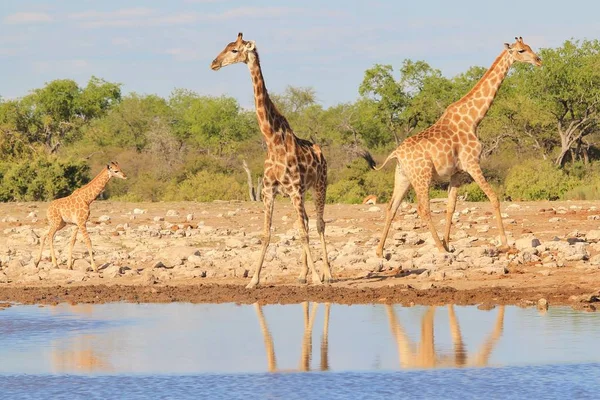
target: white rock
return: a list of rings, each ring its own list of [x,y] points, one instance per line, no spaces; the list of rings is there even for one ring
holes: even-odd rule
[[[229,238],[225,241],[225,245],[228,247],[235,248],[243,248],[247,247],[245,243],[238,239],[234,238]]]
[[[147,210],[136,208],[133,210],[133,214],[138,215],[144,214],[147,213]]]
[[[100,222],[107,222],[111,220],[111,217],[107,215],[103,215],[98,218],[99,223]]]
[[[480,268],[476,270],[475,271],[491,275],[493,274],[502,275],[503,275],[509,272],[508,271],[505,267],[501,266],[500,267],[492,266],[488,266],[486,267]]]
[[[516,240],[515,243],[515,247],[519,250],[524,250],[528,249],[535,248],[541,245],[541,244],[540,240],[534,237],[524,237],[526,238],[521,238]]]
[[[174,217],[179,216],[179,213],[175,210],[168,210],[166,214],[167,217]]]
[[[600,239],[600,230],[589,230],[585,235],[586,240],[591,241],[599,241]]]
[[[381,208],[377,206],[371,206],[373,207],[369,207],[367,211],[370,212],[377,212],[381,211]]]

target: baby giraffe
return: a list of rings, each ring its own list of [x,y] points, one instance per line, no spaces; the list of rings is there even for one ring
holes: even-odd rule
[[[68,268],[71,269],[73,264],[72,253],[78,231],[81,230],[82,234],[90,255],[93,271],[97,272],[97,267],[93,258],[92,246],[90,238],[86,228],[86,223],[90,214],[90,205],[104,189],[109,180],[114,176],[123,179],[127,179],[125,174],[116,162],[111,162],[91,181],[86,185],[76,190],[69,196],[52,201],[47,210],[47,217],[49,224],[49,230],[47,235],[42,238],[39,254],[35,262],[35,267],[37,267],[41,259],[46,238],[50,238],[50,247],[53,267],[58,268],[58,263],[55,255],[53,243],[55,234],[68,224],[74,224],[75,228],[70,241],[68,257]]]

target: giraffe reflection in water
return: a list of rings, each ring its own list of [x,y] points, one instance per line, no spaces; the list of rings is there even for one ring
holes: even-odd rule
[[[312,352],[312,333],[315,319],[319,303],[313,303],[311,311],[309,308],[309,302],[302,302],[304,321],[304,329],[301,346],[301,354],[298,369],[278,370],[273,338],[269,330],[261,305],[257,303],[254,304],[259,321],[264,340],[267,357],[268,369],[269,372],[282,372],[311,371],[310,365]],[[331,303],[325,303],[325,312],[322,336],[321,335],[320,362],[320,370],[325,371],[329,370],[328,348],[328,335],[330,311]]]
[[[421,337],[419,345],[413,344],[406,333],[395,312],[392,305],[385,305],[393,338],[396,341],[401,368],[409,369],[414,368],[472,367],[482,367],[487,366],[492,352],[503,332],[504,314],[504,306],[499,307],[495,323],[491,332],[476,353],[470,356],[467,352],[457,317],[453,305],[448,305],[448,310],[450,329],[454,350],[454,355],[438,354],[435,349],[434,332],[434,319],[436,306],[429,307],[422,317],[421,324]]]
[[[67,339],[60,339],[53,342],[51,360],[52,363],[53,373],[85,373],[112,372],[115,370],[107,359],[106,353],[99,344],[106,343],[106,337],[101,341],[97,334],[81,334]],[[71,313],[88,317],[92,316],[94,305],[90,304],[66,305]],[[58,310],[54,306],[52,310]]]

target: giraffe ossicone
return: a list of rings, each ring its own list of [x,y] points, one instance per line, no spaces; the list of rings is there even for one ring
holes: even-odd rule
[[[264,164],[264,171],[262,195],[265,208],[265,217],[261,253],[254,274],[247,288],[253,288],[259,284],[261,270],[270,240],[273,208],[275,195],[280,192],[290,197],[298,215],[297,225],[300,231],[302,250],[302,259],[303,267],[298,278],[300,282],[305,283],[309,267],[312,272],[313,282],[319,284],[323,282],[316,270],[309,245],[308,222],[304,201],[306,192],[313,188],[317,215],[317,228],[323,252],[324,278],[325,282],[332,282],[332,278],[327,253],[325,239],[325,223],[323,217],[327,183],[327,164],[319,146],[296,136],[287,120],[278,110],[269,97],[263,76],[258,53],[255,42],[243,40],[243,34],[239,33],[236,40],[228,44],[212,62],[211,67],[215,71],[225,66],[238,63],[245,63],[249,68],[253,85],[257,119],[267,147],[267,157]]]
[[[42,237],[38,256],[34,263],[35,267],[37,268],[41,259],[46,239],[50,239],[50,249],[53,267],[58,269],[58,264],[54,249],[54,235],[68,224],[75,225],[69,245],[68,260],[67,265],[70,270],[73,265],[72,252],[76,239],[78,231],[81,230],[82,235],[90,255],[92,269],[97,273],[97,267],[94,261],[91,240],[86,228],[86,223],[90,214],[90,205],[104,189],[109,180],[113,177],[123,179],[127,179],[126,175],[119,166],[117,162],[110,162],[101,172],[86,185],[76,190],[70,195],[66,197],[57,199],[51,202],[47,210],[47,217],[49,225],[49,229],[47,235]]]
[[[476,130],[492,103],[503,80],[514,62],[522,62],[540,66],[542,61],[523,40],[521,36],[512,44],[505,43],[505,47],[489,69],[472,89],[462,98],[449,106],[435,124],[421,132],[404,140],[395,151],[391,153],[379,168],[375,168],[368,152],[363,155],[372,167],[377,170],[383,168],[392,158],[397,160],[394,189],[391,199],[387,207],[385,223],[382,234],[376,253],[378,257],[383,257],[383,248],[393,219],[403,198],[412,184],[417,196],[418,214],[427,224],[437,247],[442,252],[449,251],[449,240],[452,217],[455,209],[458,190],[460,183],[457,174],[462,171],[467,172],[481,188],[489,199],[493,207],[501,242],[501,251],[509,249],[502,221],[498,197],[483,175],[480,165],[480,157],[482,146],[476,135]],[[445,233],[442,241],[436,232],[430,213],[429,190],[432,180],[438,178],[450,178],[450,183],[446,216]]]

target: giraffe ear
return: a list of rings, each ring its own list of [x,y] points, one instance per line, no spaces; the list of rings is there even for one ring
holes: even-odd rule
[[[255,48],[255,41],[254,41],[250,40],[252,41],[247,41],[245,45],[247,51],[253,51]]]
[[[504,46],[506,50],[511,49],[511,45],[508,43],[504,43]]]
[[[106,166],[107,169],[110,169],[110,165],[108,163]]]

